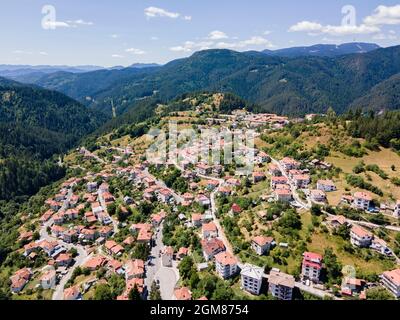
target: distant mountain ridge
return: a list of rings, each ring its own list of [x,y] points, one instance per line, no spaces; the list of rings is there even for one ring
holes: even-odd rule
[[[381,48],[379,45],[371,43],[360,43],[357,42],[353,43],[347,43],[339,45],[329,44],[320,44],[309,46],[305,46],[288,48],[276,50],[264,50],[263,53],[272,56],[288,57],[290,58],[306,56],[334,57],[342,55],[352,54],[359,53],[366,53]]]
[[[281,57],[254,51],[250,52],[239,52],[223,49],[216,49],[197,52],[190,57],[172,61],[163,66],[147,68],[127,68],[120,70],[102,70],[80,74],[62,72],[44,76],[33,83],[46,88],[59,91],[87,105],[95,110],[106,112],[111,118],[111,105],[115,106],[118,114],[134,109],[140,101],[151,98],[162,101],[168,101],[182,94],[200,91],[228,92],[233,93],[248,101],[259,105],[263,111],[292,115],[303,115],[307,113],[324,113],[331,105],[339,114],[357,106],[353,103],[364,102],[359,106],[368,109],[375,107],[360,99],[369,94],[375,88],[374,97],[378,94],[376,90],[393,76],[400,73],[400,47],[381,48],[365,53],[356,53],[331,57],[310,56],[290,57]],[[398,78],[390,80],[391,86],[385,86],[385,109],[397,109],[395,89],[391,89]]]

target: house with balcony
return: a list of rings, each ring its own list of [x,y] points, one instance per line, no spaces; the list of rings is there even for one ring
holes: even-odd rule
[[[382,283],[388,291],[389,290],[396,298],[400,298],[400,269],[394,269],[396,270],[388,271],[384,272],[381,278],[382,279]]]
[[[310,252],[306,252],[303,254],[302,271],[302,275],[304,279],[307,279],[317,283],[319,282],[322,266],[323,259],[322,255],[316,253]]]
[[[264,269],[250,264],[245,264],[242,269],[241,272],[241,285],[242,289],[254,295],[258,295],[260,294],[263,281]]]
[[[238,266],[237,265],[237,259],[233,256],[227,252],[222,252],[215,255],[216,272],[224,279],[227,279],[232,277],[233,276],[237,273]]]
[[[268,290],[274,298],[285,301],[289,301],[292,300],[293,290],[295,286],[295,279],[292,275],[286,274],[277,270],[272,270],[269,275],[269,279],[268,281],[269,285]]]
[[[371,232],[360,226],[356,225],[354,225],[351,229],[350,234],[350,238],[351,244],[357,247],[364,248],[369,248],[371,245],[374,238],[374,236]]]

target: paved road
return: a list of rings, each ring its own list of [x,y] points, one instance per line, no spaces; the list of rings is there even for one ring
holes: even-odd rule
[[[69,250],[73,248],[77,250],[78,254],[75,260],[73,267],[71,267],[66,275],[61,279],[59,284],[56,287],[52,299],[55,300],[63,300],[63,293],[65,285],[71,277],[74,271],[78,266],[82,266],[88,259],[89,257],[86,251],[82,246],[78,245],[69,244],[59,240],[53,237],[47,233],[47,227],[51,226],[53,222],[52,219],[45,224],[43,226],[40,230],[40,240],[55,241],[62,245]]]
[[[164,245],[162,239],[162,231],[163,225],[161,225],[159,231],[156,235],[155,240],[155,245],[151,251],[151,265],[147,265],[145,283],[149,291],[154,280],[160,280],[160,288],[161,296],[163,300],[172,300],[174,292],[175,287],[179,279],[179,272],[177,268],[177,264],[175,261],[172,268],[167,268],[162,266],[162,261],[159,252],[163,249]]]
[[[282,173],[283,176],[288,179],[288,182],[291,188],[292,193],[295,201],[299,206],[305,210],[307,210],[311,209],[311,204],[308,200],[308,203],[304,203],[303,201],[298,194],[298,190],[296,186],[289,178],[289,177],[284,169],[280,163],[280,162],[275,159],[271,157],[271,159],[272,163],[273,163],[278,166],[278,167]]]
[[[62,241],[58,239],[53,237],[47,233],[47,228],[53,225],[53,219],[48,220],[41,228],[39,232],[40,236],[40,240],[45,240],[50,242],[57,241],[61,245],[62,245],[69,250],[73,248],[77,249],[78,255],[75,259],[74,266],[70,268],[68,273],[61,279],[60,283],[56,286],[55,291],[53,294],[53,300],[63,300],[63,293],[65,285],[71,277],[74,270],[79,266],[83,265],[88,259],[88,255],[86,251],[83,246],[79,245],[69,244]],[[68,208],[66,204],[70,199],[74,191],[70,190],[67,195],[66,200],[63,205],[59,211],[64,211]]]

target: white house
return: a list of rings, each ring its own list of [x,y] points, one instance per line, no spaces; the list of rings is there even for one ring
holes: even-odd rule
[[[337,190],[336,186],[332,180],[318,180],[317,183],[317,190],[323,191],[326,192],[332,192]]]
[[[259,295],[260,293],[263,279],[264,269],[250,264],[246,264],[241,271],[241,287],[248,292],[255,295]]]
[[[218,236],[218,231],[217,227],[214,222],[209,222],[211,223],[203,224],[202,229],[202,233],[203,239],[212,238],[214,238]]]
[[[310,252],[306,252],[303,254],[302,273],[303,278],[308,279],[314,282],[318,282],[320,277],[322,266],[323,257],[319,254]]]
[[[367,248],[371,246],[374,235],[370,232],[360,226],[354,225],[351,230],[350,235],[352,245],[363,248]]]
[[[315,202],[322,203],[327,201],[327,196],[325,192],[326,191],[319,190],[319,189],[317,190],[311,190],[310,195],[311,200]]]
[[[370,201],[371,203],[372,199],[371,195],[365,192],[358,192],[354,194],[353,206],[358,209],[364,210],[368,210],[370,206]]]
[[[291,275],[286,274],[276,270],[271,270],[269,277],[269,289],[268,289],[272,296],[280,300],[288,301],[292,300],[292,296],[293,290],[295,286],[295,278]]]
[[[56,283],[56,271],[53,269],[52,269],[45,271],[45,272],[40,279],[40,283],[42,288],[45,290],[50,289],[55,287]]]
[[[257,254],[261,256],[268,252],[271,248],[272,244],[274,240],[272,237],[257,236],[252,240],[252,244],[251,245],[253,249]]]
[[[293,176],[293,181],[297,187],[298,188],[302,189],[306,189],[310,183],[311,181],[311,180],[310,176],[305,174],[300,174],[302,175],[297,175]]]
[[[398,200],[395,207],[394,212],[394,217],[399,218],[400,218],[400,200]]]
[[[393,293],[393,294],[396,298],[400,298],[400,269],[395,269],[397,270],[388,271],[384,272],[382,276],[382,282],[385,287],[391,292]]]
[[[233,276],[237,273],[237,259],[233,256],[230,254],[226,252],[221,252],[215,256],[216,270],[220,276],[224,279],[227,279]]]

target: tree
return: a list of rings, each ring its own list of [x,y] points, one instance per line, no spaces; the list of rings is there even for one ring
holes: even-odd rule
[[[94,300],[99,300],[108,301],[113,299],[111,288],[106,284],[101,284],[97,286],[94,295]]]
[[[328,282],[333,283],[339,283],[341,279],[342,274],[341,270],[342,268],[341,264],[337,261],[337,256],[336,256],[331,248],[327,248],[324,253],[324,260],[323,260],[325,265],[326,275]]]
[[[135,245],[132,255],[132,257],[136,259],[140,259],[145,261],[147,260],[150,253],[150,250],[148,245],[144,243],[140,243]]]
[[[75,248],[71,248],[69,251],[69,252],[73,258],[77,257],[78,253],[77,249]]]
[[[191,257],[188,256],[183,258],[179,265],[179,269],[180,275],[185,281],[185,279],[189,279],[191,278],[194,267],[194,263]]]
[[[378,288],[374,288],[367,290],[367,299],[370,300],[394,300],[394,298],[385,288],[381,287],[376,287]]]
[[[150,296],[150,300],[157,301],[163,300],[162,299],[159,285],[154,281],[153,282],[151,286]]]
[[[130,291],[128,296],[129,300],[136,301],[142,300],[141,297],[140,293],[136,284],[135,284],[134,288],[130,290]]]
[[[337,116],[337,114],[336,113],[332,107],[329,107],[327,111],[327,114],[328,120],[332,122],[336,120]]]
[[[318,216],[322,215],[322,211],[320,207],[320,206],[314,204],[313,206],[312,204],[311,213],[314,216]]]

